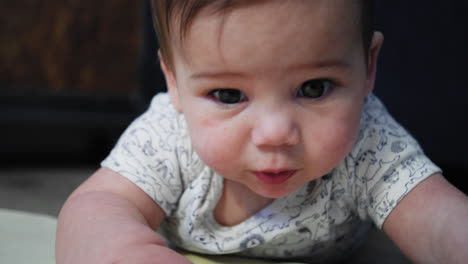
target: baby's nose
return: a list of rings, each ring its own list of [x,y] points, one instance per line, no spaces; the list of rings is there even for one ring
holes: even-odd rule
[[[293,113],[275,111],[271,113],[260,116],[252,127],[252,142],[259,147],[276,147],[286,145],[295,145],[299,143],[300,139],[300,129],[299,125],[295,119]]]

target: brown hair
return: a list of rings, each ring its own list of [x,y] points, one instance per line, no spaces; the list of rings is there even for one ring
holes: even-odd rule
[[[178,29],[180,41],[183,42],[185,36],[195,16],[203,9],[207,7],[212,7],[214,13],[219,12],[225,12],[236,7],[256,4],[269,0],[180,0],[152,0],[153,15],[154,25],[160,47],[161,57],[169,68],[173,70],[173,60],[171,40],[171,35],[174,31],[170,29],[172,25],[179,25]],[[367,62],[368,51],[371,44],[373,32],[373,0],[355,0],[360,2],[361,6],[361,19],[360,23],[362,28],[362,38]]]

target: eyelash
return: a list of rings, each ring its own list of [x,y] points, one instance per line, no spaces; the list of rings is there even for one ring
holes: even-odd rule
[[[296,96],[308,99],[320,99],[330,93],[330,91],[336,87],[336,83],[332,80],[323,78],[319,79],[313,79],[306,81],[300,85],[297,89]],[[224,89],[214,89],[208,93],[208,98],[218,103],[225,105],[233,105],[244,102],[248,100],[247,96],[241,91],[237,89],[226,88]],[[317,97],[309,97],[305,95],[303,90],[301,90],[306,84],[322,84],[320,85],[326,84],[326,87],[324,87],[324,91]],[[224,102],[221,98],[221,92],[228,93],[232,94],[224,94],[224,96],[238,96],[241,98],[236,98],[230,102]],[[225,97],[225,101],[229,98]]]

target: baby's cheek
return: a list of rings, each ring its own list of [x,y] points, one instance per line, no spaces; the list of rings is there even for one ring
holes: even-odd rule
[[[196,151],[202,160],[211,168],[220,173],[232,164],[236,162],[239,157],[235,136],[228,130],[221,127],[211,126],[207,127],[201,127],[192,136],[192,140]]]
[[[331,163],[336,163],[342,160],[351,150],[352,146],[353,146],[357,136],[358,126],[353,122],[335,122],[330,124],[322,132],[322,137],[319,141],[321,145],[320,153],[324,154]],[[334,166],[335,164],[331,164]]]

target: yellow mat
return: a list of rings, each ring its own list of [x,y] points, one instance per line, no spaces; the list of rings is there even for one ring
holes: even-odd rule
[[[237,257],[217,256],[204,256],[188,253],[182,253],[182,254],[195,264],[274,264],[272,263],[279,264],[299,264],[301,263],[293,262],[275,262],[259,260],[246,258]]]

